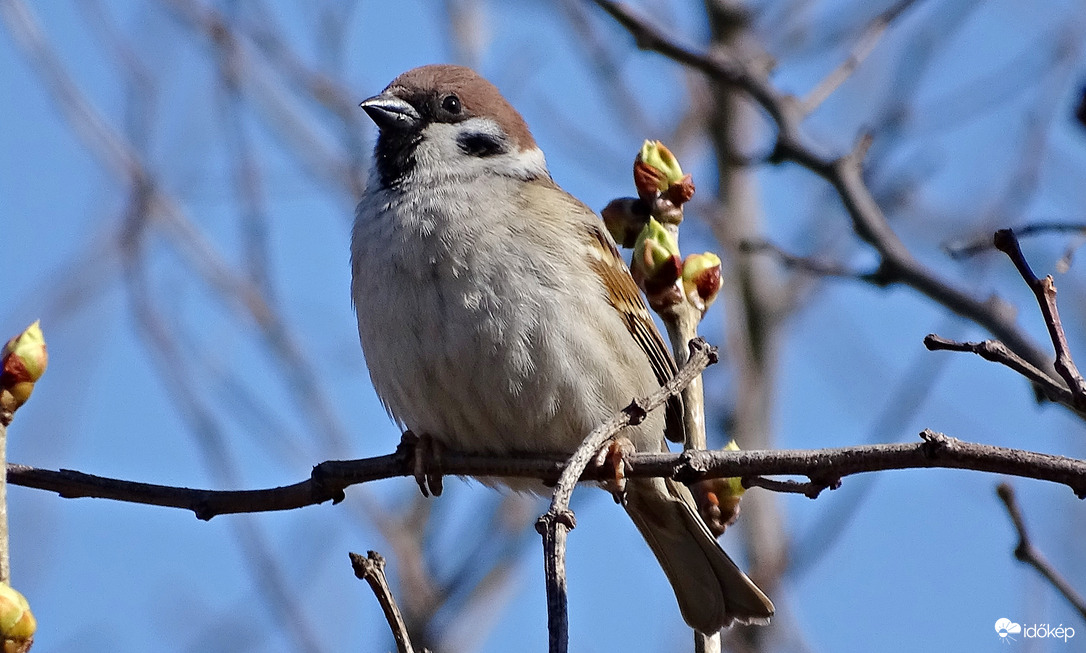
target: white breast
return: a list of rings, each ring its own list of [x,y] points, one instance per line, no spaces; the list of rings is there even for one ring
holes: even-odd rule
[[[571,452],[595,425],[656,385],[644,353],[638,350],[599,286],[589,283],[586,246],[573,235],[563,241],[560,227],[509,213],[509,204],[499,208],[478,201],[481,193],[467,184],[448,184],[415,195],[377,193],[360,208],[352,241],[353,293],[358,315],[359,334],[375,388],[393,417],[413,431],[430,435],[457,450],[496,453]],[[659,443],[663,423],[657,415],[645,425],[642,440]],[[460,206],[466,219],[449,220],[449,212]],[[488,183],[515,185],[520,182],[499,179]]]

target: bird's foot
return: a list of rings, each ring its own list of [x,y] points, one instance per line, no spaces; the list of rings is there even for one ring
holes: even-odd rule
[[[601,470],[604,475],[613,474],[613,476],[606,476],[601,482],[601,486],[612,494],[616,502],[622,505],[626,505],[626,487],[627,483],[626,472],[633,468],[627,457],[636,452],[634,445],[628,438],[616,436],[603,445],[596,455],[594,461],[596,468]]]
[[[408,454],[412,458],[413,472],[414,477],[424,497],[432,496],[436,497],[442,495],[443,487],[441,465],[443,445],[428,434],[417,435],[408,429],[403,434],[401,439],[400,448],[409,449]]]

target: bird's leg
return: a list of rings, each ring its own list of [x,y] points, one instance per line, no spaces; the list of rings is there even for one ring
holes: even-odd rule
[[[607,474],[613,472],[613,476],[601,481],[601,486],[611,493],[617,504],[626,505],[626,472],[633,468],[627,457],[637,451],[630,439],[620,436],[616,436],[604,444],[597,453],[594,462],[596,468],[605,468]]]
[[[443,487],[441,465],[443,446],[428,434],[418,435],[408,429],[402,434],[400,448],[410,450],[406,453],[412,457],[413,475],[424,497],[432,496],[436,497],[442,495]]]

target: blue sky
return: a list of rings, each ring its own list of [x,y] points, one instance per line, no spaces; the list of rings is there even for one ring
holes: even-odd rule
[[[194,272],[195,256],[167,225],[155,224],[144,238],[141,273],[157,313],[177,338],[178,361],[155,359],[116,239],[128,216],[131,188],[96,156],[7,28],[0,33],[0,230],[5,280],[0,296],[0,334],[12,334],[40,316],[51,349],[50,371],[8,432],[10,461],[191,487],[259,487],[295,482],[323,459],[388,454],[399,439],[369,386],[347,291],[351,195],[298,153],[298,142],[349,161],[366,158],[374,130],[359,112],[351,134],[280,78],[247,77],[239,121],[259,164],[269,271],[275,302],[302,359],[310,365],[344,441],[336,444],[280,356],[270,355],[251,318]],[[919,3],[898,21],[859,70],[807,121],[808,134],[827,151],[844,152],[860,127],[877,127],[871,185],[885,199],[899,183],[908,193],[889,215],[917,257],[983,296],[995,291],[1018,305],[1023,326],[1043,344],[1045,334],[1028,291],[1006,261],[995,255],[955,264],[939,250],[944,241],[1038,219],[1081,219],[1086,140],[1069,118],[1082,76],[1085,15],[1074,2],[1052,3],[1044,13],[1008,0],[983,3]],[[202,523],[182,511],[57,496],[16,487],[9,492],[14,584],[28,596],[41,626],[35,651],[291,651],[291,625],[275,615],[259,567],[274,564],[322,651],[391,649],[377,603],[348,568],[346,551],[392,550],[362,515],[372,503],[395,517],[415,490],[409,480],[389,480],[349,492],[346,504]],[[799,634],[781,650],[844,651],[1003,650],[992,628],[997,619],[1082,627],[1070,608],[1012,556],[1014,533],[993,489],[1000,478],[974,472],[918,469],[853,479],[818,499],[780,497],[796,565],[776,595],[780,625]],[[1086,428],[1060,409],[1037,405],[1020,377],[976,357],[924,351],[921,338],[932,330],[961,340],[985,337],[908,290],[834,281],[816,284],[784,327],[775,415],[778,447],[803,448],[911,440],[925,427],[968,440],[1083,457]],[[229,98],[217,81],[215,50],[189,23],[158,3],[102,3],[109,31],[73,2],[31,6],[62,66],[111,128],[135,142],[162,188],[230,270],[245,272],[247,249],[229,145]],[[643,121],[625,113],[585,62],[585,40],[572,32],[560,3],[479,3],[482,24],[474,63],[525,114],[559,184],[595,208],[629,191],[629,163],[643,138],[669,137],[689,102],[690,79],[669,61],[629,49],[627,37],[589,7],[590,25],[618,55],[621,79],[643,105]],[[603,492],[583,491],[569,545],[571,651],[684,650],[688,638],[665,580],[627,518]],[[411,66],[463,57],[449,36],[446,11],[428,2],[361,3],[341,20],[342,49],[331,53],[315,15],[337,15],[334,3],[272,3],[277,28],[305,65],[331,76],[359,102]],[[762,5],[759,29],[779,61],[773,83],[801,95],[840,61],[876,6],[836,3]],[[759,167],[767,236],[795,252],[828,254],[861,268],[873,259],[848,233],[847,219],[823,182],[792,166]],[[492,626],[477,651],[543,650],[547,639],[539,542],[528,532],[499,607],[475,617]],[[1086,587],[1081,503],[1064,487],[1014,480],[1037,543],[1080,589]],[[493,489],[450,479],[440,505],[444,526],[425,543],[427,552],[451,568],[480,506],[496,500]],[[1073,348],[1086,351],[1080,267],[1056,278]],[[693,133],[676,148],[708,199],[714,176],[706,140]],[[706,39],[698,8],[675,2],[652,5],[694,44]],[[1048,237],[1025,242],[1026,253],[1040,274],[1052,271],[1068,239]],[[731,390],[727,361],[709,374],[710,422],[723,420]],[[152,84],[135,99],[114,54],[119,43],[131,49]],[[703,220],[694,214],[685,235],[691,251],[713,247]],[[723,345],[723,305],[716,306],[703,327],[706,337]],[[281,121],[268,96],[296,109],[309,133]],[[214,5],[259,26],[257,5],[224,2]],[[740,532],[728,532],[724,545],[743,559]],[[1076,645],[1044,641],[1031,651],[1072,651]],[[205,409],[216,429],[201,431],[195,404]],[[176,400],[179,386],[196,398],[187,408]],[[899,103],[904,113],[896,126],[885,118]]]

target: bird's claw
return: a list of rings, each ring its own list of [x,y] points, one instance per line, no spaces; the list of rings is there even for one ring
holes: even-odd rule
[[[608,477],[601,481],[601,486],[612,494],[616,502],[622,505],[626,505],[626,492],[627,480],[626,473],[634,468],[628,459],[629,455],[635,453],[636,449],[631,441],[624,437],[615,437],[603,445],[597,453],[594,459],[594,463],[597,468],[605,468],[607,473],[613,473],[613,477]]]
[[[436,497],[441,495],[443,490],[443,482],[441,469],[442,445],[428,434],[417,435],[409,430],[404,432],[401,439],[401,447],[410,448],[409,454],[412,458],[413,475],[424,497],[432,496]]]

